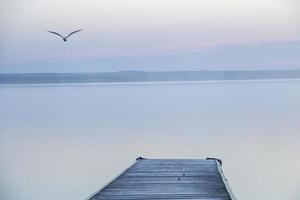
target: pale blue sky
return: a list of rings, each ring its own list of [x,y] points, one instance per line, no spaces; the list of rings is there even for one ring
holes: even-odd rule
[[[2,0],[0,8],[0,24],[2,28],[0,42],[0,72],[81,72],[129,70],[144,70],[151,71],[166,70],[237,69],[241,70],[250,69],[279,69],[300,67],[300,5],[299,0],[172,0],[72,0]],[[45,31],[52,30],[65,34],[79,28],[83,28],[85,30],[73,36],[65,44],[60,38]]]

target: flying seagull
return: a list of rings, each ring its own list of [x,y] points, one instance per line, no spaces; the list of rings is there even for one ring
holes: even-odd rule
[[[52,31],[49,31],[47,32],[55,34],[59,36],[64,40],[62,41],[66,42],[68,37],[69,37],[73,34],[83,30],[84,29],[80,29],[75,31],[74,31],[70,33],[66,36],[62,36],[62,35],[56,32]]]

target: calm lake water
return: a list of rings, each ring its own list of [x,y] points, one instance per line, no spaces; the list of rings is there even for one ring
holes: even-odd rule
[[[217,157],[222,159],[224,171],[237,198],[241,200],[300,200],[300,80],[280,81],[266,81],[199,82],[189,83],[151,83],[117,84],[4,86],[0,86],[0,200],[83,200],[131,164],[139,156],[151,158],[196,158]]]

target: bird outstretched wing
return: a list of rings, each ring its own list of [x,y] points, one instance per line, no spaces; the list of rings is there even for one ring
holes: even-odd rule
[[[65,38],[63,36],[56,32],[51,31],[47,31],[50,33],[55,34],[61,37],[61,38]]]
[[[73,34],[83,30],[84,29],[81,29],[74,31],[67,35],[66,38],[67,38]]]

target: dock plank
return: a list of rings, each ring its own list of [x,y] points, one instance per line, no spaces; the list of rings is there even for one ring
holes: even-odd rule
[[[233,196],[229,190],[224,180],[220,164],[217,160],[211,159],[139,159],[134,165],[129,168],[118,177],[100,190],[89,198],[89,200],[153,200],[164,200],[166,199],[181,200],[234,200]]]

